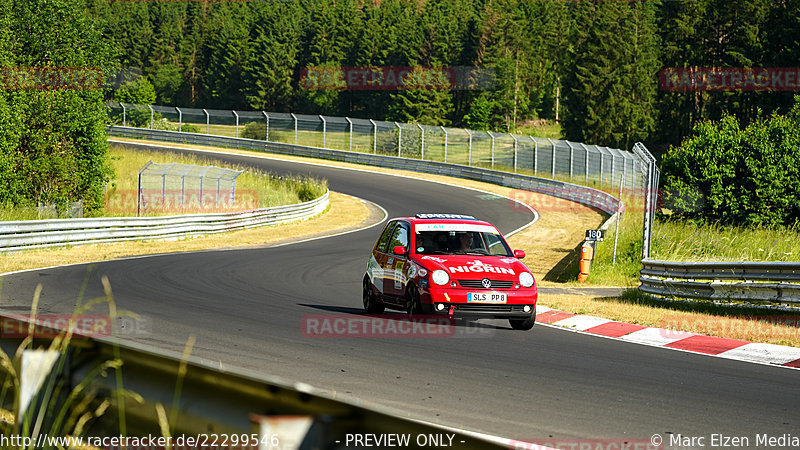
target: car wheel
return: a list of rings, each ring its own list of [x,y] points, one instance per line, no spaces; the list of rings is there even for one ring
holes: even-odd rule
[[[363,283],[363,303],[364,309],[367,313],[374,314],[379,314],[383,312],[385,308],[383,304],[378,302],[377,300],[369,277],[365,276]]]
[[[514,330],[528,330],[532,329],[535,323],[535,319],[536,315],[534,311],[530,318],[522,319],[509,319],[509,323]]]
[[[409,315],[417,315],[424,314],[425,312],[421,304],[418,291],[414,286],[409,286],[406,291],[406,309]]]

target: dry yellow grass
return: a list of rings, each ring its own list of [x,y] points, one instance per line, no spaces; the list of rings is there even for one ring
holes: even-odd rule
[[[760,315],[756,318],[728,317],[685,311],[622,302],[617,299],[606,299],[575,295],[556,295],[540,294],[541,304],[555,309],[604,318],[622,322],[720,337],[781,345],[800,347],[800,330],[797,326],[798,315]]]
[[[227,248],[270,245],[284,241],[297,240],[324,234],[339,232],[358,227],[370,220],[371,208],[361,200],[342,194],[330,192],[331,207],[322,214],[309,220],[274,226],[268,226],[244,230],[173,241],[166,245],[162,242],[154,241],[138,241],[92,245],[64,248],[32,250],[0,256],[0,273],[51,266],[108,260],[132,256],[172,252],[185,252],[219,248]]]

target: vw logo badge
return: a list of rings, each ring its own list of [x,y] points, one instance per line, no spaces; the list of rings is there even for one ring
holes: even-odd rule
[[[485,288],[491,288],[492,283],[491,282],[488,278],[484,278],[482,281],[482,286]]]

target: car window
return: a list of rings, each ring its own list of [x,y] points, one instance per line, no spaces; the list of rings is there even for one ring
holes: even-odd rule
[[[502,240],[499,235],[485,234],[485,236],[489,250],[489,253],[493,255],[508,256],[512,254],[506,245]]]
[[[391,241],[390,239],[387,253],[391,251],[395,246],[402,246],[408,249],[408,234],[409,234],[407,225],[401,222],[393,231]]]
[[[415,236],[416,253],[424,255],[447,255],[464,254],[510,256],[511,254],[499,235],[493,233],[472,231],[420,231]]]
[[[391,222],[385,227],[384,231],[380,237],[376,246],[376,250],[384,253],[388,253],[387,249],[387,245],[391,237],[396,224],[396,222]]]

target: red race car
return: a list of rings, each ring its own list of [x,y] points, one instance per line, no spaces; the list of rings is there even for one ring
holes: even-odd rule
[[[450,214],[418,214],[414,217],[395,218],[388,222],[373,249],[363,281],[363,305],[367,313],[381,313],[386,308],[404,310],[411,314],[443,314],[451,317],[494,318],[508,319],[512,329],[531,330],[535,321],[535,308],[538,295],[535,280],[529,269],[520,261],[526,254],[521,250],[511,251],[503,236],[493,225],[470,216]]]

